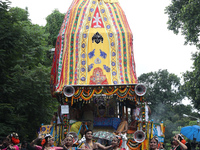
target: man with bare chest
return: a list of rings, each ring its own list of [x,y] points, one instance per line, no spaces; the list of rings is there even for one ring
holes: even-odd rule
[[[111,148],[112,146],[113,145],[107,146],[105,148],[105,146],[99,143],[96,143],[92,141],[93,135],[93,134],[92,130],[88,129],[90,130],[86,130],[85,133],[86,142],[84,142],[84,143],[81,147],[81,149],[87,150],[91,150],[106,149],[104,150]]]

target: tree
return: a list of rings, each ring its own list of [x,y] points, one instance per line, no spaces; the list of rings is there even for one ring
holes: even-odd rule
[[[15,21],[21,21],[19,22],[24,21],[30,21],[28,17],[29,17],[28,9],[27,6],[25,10],[18,7],[14,7],[16,8],[11,8],[9,11],[10,14],[12,14],[12,20]]]
[[[200,0],[172,0],[172,4],[170,4],[167,8],[166,6],[165,13],[169,15],[168,25],[168,29],[173,31],[176,35],[177,34],[181,31],[182,35],[186,36],[185,37],[185,44],[191,44],[195,45],[199,50],[200,46],[200,22]]]
[[[188,97],[191,101],[194,106],[194,108],[196,108],[199,113],[200,107],[200,100],[199,102],[200,96],[200,53],[198,52],[197,52],[192,55],[192,59],[194,60],[193,65],[192,67],[193,71],[187,71],[187,72],[183,74],[184,84],[182,89],[184,90]]]
[[[166,70],[160,70],[157,72],[152,72],[145,74],[143,74],[138,78],[139,82],[144,83],[147,87],[147,92],[145,96],[145,100],[150,103],[149,104],[152,110],[152,116],[153,114],[156,119],[158,115],[159,117],[158,121],[162,121],[166,116],[168,116],[171,111],[170,110],[173,105],[178,104],[180,103],[184,96],[182,91],[180,89],[181,84],[180,82],[180,78],[178,77],[174,74],[170,73]]]
[[[48,44],[52,46],[50,47],[55,47],[56,43],[56,40],[60,29],[64,18],[65,16],[66,15],[59,12],[59,11],[55,9],[51,14],[46,17],[46,19],[47,23],[45,27],[46,31],[46,33],[48,33],[49,34],[48,39]]]
[[[174,74],[170,73],[166,70],[158,70],[158,72],[152,72],[144,74],[141,75],[138,79],[140,83],[144,83],[147,87],[147,91],[144,97],[146,99],[144,100],[148,102],[150,109],[151,107],[152,115],[149,117],[156,123],[163,121],[166,127],[165,136],[165,142],[170,144],[170,140],[173,135],[173,133],[172,132],[177,130],[177,127],[181,125],[185,125],[183,121],[180,119],[184,118],[182,116],[182,112],[188,113],[189,114],[191,113],[190,106],[179,105],[181,101],[184,97],[184,95],[180,88],[181,87],[180,78]]]
[[[0,11],[1,15],[0,28],[0,75],[1,80],[0,81],[0,124],[1,128],[0,133],[1,136],[6,136],[14,131],[19,133],[20,138],[23,139],[29,140],[33,139],[36,134],[36,130],[40,127],[41,123],[45,123],[49,124],[51,117],[53,113],[57,108],[58,103],[54,100],[52,98],[50,94],[49,82],[50,78],[50,69],[49,58],[47,57],[47,53],[50,49],[47,43],[47,35],[45,32],[44,27],[32,24],[28,18],[28,14],[27,10],[22,9],[18,8],[9,8],[9,2],[0,2]]]

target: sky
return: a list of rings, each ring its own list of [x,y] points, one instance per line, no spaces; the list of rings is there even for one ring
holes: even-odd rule
[[[167,29],[167,22],[168,18],[167,14],[164,14],[164,8],[171,4],[171,0],[119,0],[119,2],[126,15],[130,27],[132,31],[134,40],[133,43],[134,53],[136,68],[136,73],[138,77],[144,73],[154,72],[160,69],[167,69],[169,73],[173,73],[181,77],[182,73],[187,71],[187,70],[191,71],[191,67],[193,62],[191,59],[191,54],[196,51],[196,46],[184,45],[184,37],[181,35],[176,35],[171,31]],[[58,9],[62,13],[66,13],[69,7],[73,0],[58,0],[54,1],[50,0],[11,0],[12,4],[10,5],[13,7],[18,7],[23,8],[28,7],[29,17],[32,21],[32,23],[41,25],[45,26],[46,22],[45,18],[50,14],[51,14],[53,10]]]

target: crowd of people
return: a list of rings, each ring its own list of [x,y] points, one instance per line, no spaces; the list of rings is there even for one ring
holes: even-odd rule
[[[8,136],[1,142],[0,149],[3,150],[93,150],[102,149],[107,150],[105,149],[119,150],[123,150],[123,148],[121,148],[122,142],[122,140],[120,136],[115,136],[112,140],[111,145],[105,146],[100,143],[96,142],[93,141],[93,131],[90,129],[89,129],[85,131],[85,140],[80,146],[79,144],[79,149],[75,143],[75,140],[72,134],[67,134],[66,138],[62,141],[60,146],[57,147],[52,145],[54,145],[54,137],[53,137],[49,134],[48,134],[42,139],[40,139],[40,136],[39,136],[30,143],[24,142],[20,144],[20,142],[19,137],[17,133],[13,133]],[[41,142],[38,146],[36,143],[38,143],[39,139]]]
[[[73,134],[68,134],[58,147],[54,146],[54,137],[53,137],[49,134],[47,134],[42,140],[39,136],[30,143],[29,143],[25,141],[20,144],[20,142],[19,137],[17,133],[13,133],[7,136],[0,144],[0,149],[3,150],[96,150],[100,149],[107,150],[105,149],[114,150],[126,150],[123,148],[121,148],[123,142],[121,137],[117,135],[113,137],[111,144],[106,146],[100,143],[96,142],[94,142],[93,137],[93,130],[89,129],[85,131],[85,140],[81,145],[77,146]],[[171,142],[171,150],[191,150],[191,145],[185,141],[182,134],[178,134],[174,136],[172,141]],[[158,138],[155,136],[150,140],[149,145],[149,149],[152,150],[164,150],[165,148],[163,143],[159,142]],[[37,145],[38,141],[42,142]]]
[[[29,143],[25,141],[20,142],[18,134],[14,132],[2,140],[0,140],[0,150],[63,150],[61,149],[68,150],[96,150],[100,149],[119,150],[124,150],[129,149],[127,146],[127,138],[124,138],[126,134],[132,134],[137,131],[137,124],[140,119],[141,112],[139,108],[135,109],[133,112],[132,118],[130,123],[127,122],[127,116],[121,116],[121,122],[118,126],[117,130],[113,133],[114,137],[106,144],[98,141],[98,139],[96,143],[93,137],[93,124],[89,123],[94,121],[92,120],[86,122],[82,121],[78,121],[80,115],[79,110],[78,112],[76,108],[72,108],[70,114],[70,121],[71,127],[68,134],[64,139],[59,146],[54,146],[54,138],[50,134],[44,135],[43,139],[39,136],[31,142]],[[171,150],[191,150],[191,147],[189,143],[187,143],[181,134],[176,134],[171,142]],[[150,139],[148,148],[142,148],[145,150],[164,150],[165,148],[163,143],[159,142],[158,137],[155,136],[151,139]],[[51,123],[53,124],[56,120],[56,124],[59,124],[58,120],[62,121],[61,115],[58,115],[60,111],[59,111],[54,114]],[[92,107],[86,106],[83,114],[87,112],[89,113],[84,115],[88,116],[88,114],[92,114]],[[150,116],[150,109],[147,107],[145,109],[146,116]],[[82,135],[77,135],[77,140],[75,139],[76,137],[72,133],[72,132],[76,134],[79,130],[84,132],[80,134]],[[86,123],[89,128],[82,130],[81,126]],[[84,120],[88,120],[88,118],[84,117],[83,121]],[[84,140],[80,143],[83,138],[84,136]],[[77,141],[79,139],[79,146]],[[93,116],[88,117],[90,118]]]
[[[183,135],[179,134],[178,134],[174,136],[172,141],[171,142],[171,149],[169,150],[190,150],[192,149],[190,143],[186,142],[186,141],[183,137]],[[163,150],[165,149],[164,144],[159,142],[157,137],[153,137],[150,141],[149,148],[150,146],[150,150]]]

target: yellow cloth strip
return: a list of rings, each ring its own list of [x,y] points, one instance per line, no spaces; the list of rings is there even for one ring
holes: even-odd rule
[[[147,141],[146,146],[147,150],[149,149],[149,121],[147,124]]]
[[[142,142],[142,150],[144,150],[144,142]]]
[[[151,140],[153,137],[153,121],[151,124]]]

